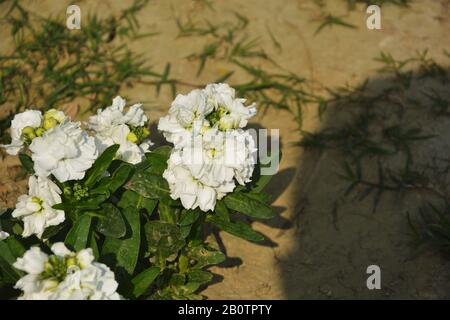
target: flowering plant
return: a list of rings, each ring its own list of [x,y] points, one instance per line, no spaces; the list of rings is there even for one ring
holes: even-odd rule
[[[159,120],[158,128],[172,145],[153,146],[149,138],[148,119],[139,103],[126,108],[126,101],[119,96],[114,99],[111,106],[99,111],[85,123],[74,122],[60,111],[52,109],[43,114],[39,111],[27,110],[15,116],[11,124],[11,144],[3,146],[9,154],[18,155],[24,168],[29,172],[28,194],[19,197],[16,206],[0,214],[0,283],[5,295],[27,299],[200,299],[199,292],[214,276],[206,269],[225,260],[225,256],[208,237],[212,225],[226,232],[250,241],[260,241],[265,238],[236,216],[243,214],[252,218],[269,219],[275,214],[267,202],[271,197],[261,191],[271,177],[260,175],[255,139],[245,128],[249,119],[257,113],[255,105],[245,106],[245,99],[236,98],[234,89],[225,84],[212,84],[201,90],[195,90],[186,95],[177,95],[167,115]]]

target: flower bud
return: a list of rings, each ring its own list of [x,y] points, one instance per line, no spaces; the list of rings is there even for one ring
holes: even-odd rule
[[[150,134],[150,130],[146,127],[145,126],[142,130],[142,134],[143,138],[147,138]]]
[[[75,257],[71,257],[67,259],[66,263],[67,267],[69,267],[73,266],[77,264],[77,262]]]
[[[65,117],[64,113],[55,109],[51,109],[44,113],[44,123],[46,119],[47,120],[53,119],[54,120],[58,123],[62,123],[64,121]]]
[[[30,140],[34,139],[36,136],[36,135],[35,131],[33,127],[28,126],[22,129],[22,134],[24,135]]]
[[[234,120],[231,116],[225,116],[221,118],[219,122],[219,129],[223,131],[224,131],[235,128],[236,126],[236,124]]]
[[[127,140],[132,142],[135,143],[138,141],[138,138],[135,133],[131,132],[129,134],[128,132],[127,139]]]
[[[54,127],[58,124],[58,121],[54,118],[44,118],[43,127],[46,130],[48,130]]]
[[[42,127],[38,128],[35,130],[35,132],[36,136],[41,137],[44,133],[45,132],[44,128],[40,128]]]

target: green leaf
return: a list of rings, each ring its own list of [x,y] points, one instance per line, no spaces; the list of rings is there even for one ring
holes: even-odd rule
[[[53,226],[50,226],[45,229],[42,235],[42,239],[49,239],[56,235],[62,230],[66,227],[66,225],[65,223],[61,223],[61,224]]]
[[[146,158],[150,165],[150,166],[146,168],[146,171],[152,173],[160,175],[164,172],[167,167],[167,156],[164,154],[157,153],[151,152],[153,153],[148,153],[146,154]]]
[[[113,205],[109,203],[102,204],[102,210],[103,214],[102,217],[99,217],[99,221],[96,227],[97,231],[106,236],[114,238],[119,238],[123,237],[126,233],[126,226],[120,210]]]
[[[126,186],[126,188],[134,191],[144,197],[154,199],[168,198],[170,195],[170,190],[166,180],[162,176],[146,172],[136,172],[130,181]]]
[[[107,265],[113,265],[117,268],[120,267],[126,270],[128,274],[133,274],[138,259],[141,239],[140,228],[140,217],[139,212],[136,207],[128,206],[123,212],[124,217],[128,224],[130,229],[124,239],[119,239],[108,237],[105,240],[102,251],[102,256],[107,263]]]
[[[211,281],[213,277],[213,274],[210,272],[199,270],[195,270],[187,273],[188,282],[193,282],[201,284],[204,284]]]
[[[2,257],[7,263],[12,264],[15,262],[17,257],[12,253],[6,241],[0,241],[0,257]]]
[[[132,171],[134,170],[133,166],[127,163],[122,163],[112,174],[110,177],[103,177],[99,182],[95,189],[91,190],[90,194],[99,194],[103,193],[108,194],[113,194],[119,188],[124,184],[125,184],[131,175]]]
[[[103,177],[104,174],[113,160],[119,148],[119,145],[112,145],[105,150],[97,159],[94,163],[92,167],[87,171],[84,181],[84,185],[89,187],[92,186]]]
[[[92,229],[91,231],[88,238],[89,248],[91,248],[93,252],[95,259],[99,259],[100,256],[99,251],[98,245],[95,237],[95,233]]]
[[[72,211],[75,209],[79,211],[94,210],[96,210],[100,208],[100,206],[105,200],[109,198],[108,194],[101,194],[94,197],[86,198],[88,199],[84,200],[69,202],[69,201],[53,205],[52,208],[54,209],[68,211]]]
[[[15,283],[19,280],[22,275],[22,273],[16,269],[1,256],[0,257],[0,270],[2,270],[2,273],[4,277],[4,281],[11,284]]]
[[[173,261],[176,257],[180,249],[185,245],[185,241],[179,229],[176,225],[160,221],[149,221],[145,226],[145,232],[148,244],[148,248],[151,253],[155,255],[159,263],[164,264],[165,260],[169,260]]]
[[[183,286],[183,287],[187,292],[188,293],[193,293],[198,290],[201,284],[196,282],[190,282]]]
[[[128,164],[129,163],[124,163],[113,173],[111,178],[111,182],[109,186],[109,190],[112,194],[113,193],[120,187],[124,184],[126,183],[132,172],[134,170],[132,165]]]
[[[125,208],[129,206],[135,207],[139,210],[144,209],[146,209],[149,215],[151,215],[155,208],[158,202],[157,200],[149,199],[142,196],[135,192],[130,190],[126,190],[122,195],[118,205],[121,208]]]
[[[179,286],[183,286],[185,284],[186,280],[186,275],[178,273],[173,273],[170,278],[169,283],[170,285],[175,287]]]
[[[159,154],[165,156],[166,160],[168,159],[172,150],[172,147],[168,145],[166,145],[158,147],[152,151],[152,153]]]
[[[91,217],[85,214],[79,217],[70,230],[67,235],[65,240],[65,244],[70,248],[76,251],[86,248],[89,233],[91,224]]]
[[[142,272],[138,275],[132,279],[133,289],[133,296],[138,297],[145,293],[145,292],[148,288],[158,276],[160,273],[160,268],[156,266],[153,266]]]
[[[230,220],[229,211],[224,202],[222,201],[217,201],[216,206],[214,210],[214,214],[216,217],[216,218],[229,222]]]
[[[179,224],[183,237],[187,237],[191,234],[191,230],[194,223],[200,218],[201,214],[199,210],[195,210],[183,210],[180,216]]]
[[[252,182],[252,186],[251,190],[254,192],[261,192],[268,183],[269,183],[273,176],[271,175],[261,175],[261,164],[258,164],[257,168],[255,168],[255,176],[252,180],[257,182]]]
[[[31,158],[31,157],[26,154],[22,153],[19,153],[19,159],[23,167],[28,173],[33,174],[34,174],[34,164]]]
[[[183,210],[180,217],[179,224],[181,226],[185,226],[190,225],[196,222],[200,216],[202,214],[197,210]]]
[[[17,259],[18,258],[23,256],[25,249],[22,245],[14,236],[11,236],[5,240],[0,241],[0,268],[4,277],[5,282],[11,283],[15,283],[24,273],[16,269],[12,266]]]
[[[159,202],[158,209],[160,220],[165,222],[172,223],[172,224],[176,223],[178,219],[176,209],[162,202]]]
[[[18,240],[14,237],[16,236],[9,236],[8,238],[3,241],[8,245],[8,246],[11,253],[15,258],[22,257],[26,251],[26,249],[24,245]]]
[[[268,205],[244,193],[239,192],[235,192],[226,196],[224,200],[225,205],[230,209],[244,214],[254,218],[265,219],[269,219],[274,217],[275,213],[272,208]]]
[[[195,269],[201,269],[207,266],[214,265],[218,264],[224,261],[226,257],[222,252],[205,248],[201,246],[197,246],[192,248],[191,247],[189,254],[189,258],[195,260],[196,264],[192,267]]]
[[[207,216],[207,220],[215,225],[220,229],[231,234],[249,241],[263,241],[264,237],[259,233],[255,231],[248,225],[242,222],[238,221],[234,222],[222,220],[221,218],[213,214]]]

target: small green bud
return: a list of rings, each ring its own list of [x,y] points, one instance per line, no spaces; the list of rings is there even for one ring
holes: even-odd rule
[[[63,190],[64,194],[64,195],[69,196],[73,195],[72,194],[72,189],[70,187],[66,186],[66,188],[65,186]]]
[[[135,133],[131,132],[129,134],[128,132],[127,139],[127,140],[132,142],[135,143],[138,141],[138,138]]]
[[[47,120],[53,119],[54,120],[58,123],[59,123],[63,122],[65,117],[63,113],[55,109],[51,109],[44,113],[44,121]]]
[[[43,124],[43,128],[46,130],[48,130],[55,127],[58,123],[58,121],[56,119],[52,118],[45,118]]]
[[[142,134],[143,138],[147,138],[150,134],[150,130],[146,127],[145,126],[142,130]]]
[[[28,126],[22,129],[22,134],[27,138],[30,140],[34,139],[36,136],[35,129],[32,127]]]
[[[45,130],[42,128],[40,127],[36,129],[35,132],[36,136],[40,137],[41,136],[44,134]]]
[[[183,255],[181,255],[179,259],[179,271],[182,273],[186,272],[188,268],[189,264],[189,260],[187,256]]]
[[[71,257],[67,259],[66,263],[67,267],[69,267],[73,266],[77,264],[77,262],[75,257]]]

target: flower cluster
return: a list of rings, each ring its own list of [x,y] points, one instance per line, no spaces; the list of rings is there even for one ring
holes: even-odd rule
[[[117,158],[133,164],[141,161],[144,154],[148,149],[150,145],[148,138],[149,132],[145,126],[148,120],[143,111],[141,104],[136,104],[130,107],[127,113],[123,112],[125,105],[125,100],[120,97],[115,97],[112,105],[104,110],[99,110],[97,115],[90,118],[87,126],[96,134],[92,137],[81,127],[81,123],[71,121],[63,112],[52,109],[43,114],[39,111],[33,110],[27,110],[15,116],[11,124],[11,144],[3,146],[9,154],[16,155],[27,148],[31,153],[35,175],[29,178],[29,193],[18,198],[17,205],[11,216],[23,220],[24,226],[23,237],[34,235],[41,238],[45,228],[62,223],[65,219],[64,211],[52,209],[52,206],[61,202],[61,191],[58,187],[49,177],[52,176],[62,183],[69,181],[83,179],[87,171],[102,152],[109,146],[113,144],[119,144],[120,148],[117,154]],[[5,238],[8,234],[1,232],[0,237]]]
[[[116,97],[113,101],[113,104],[103,110],[99,108],[97,115],[89,117],[88,126],[95,134],[96,143],[101,152],[111,145],[118,144],[120,147],[116,155],[118,159],[134,164],[141,162],[144,155],[152,144],[148,138],[150,132],[147,127],[147,117],[142,109],[142,104],[136,104],[131,106],[125,114],[124,109],[126,101],[120,97]]]
[[[30,154],[34,173],[28,180],[28,194],[19,196],[16,206],[10,215],[23,222],[22,238],[34,235],[40,240],[49,226],[56,226],[64,222],[66,217],[65,211],[53,207],[62,202],[62,187],[66,196],[66,190],[73,190],[73,197],[78,200],[88,195],[88,191],[76,180],[82,180],[98,158],[107,147],[117,143],[120,147],[115,158],[134,164],[139,163],[150,146],[149,131],[146,126],[148,120],[140,104],[133,105],[124,114],[125,100],[117,96],[110,107],[99,111],[97,115],[90,118],[87,125],[93,134],[83,129],[81,123],[71,121],[63,112],[52,109],[44,113],[34,110],[29,110],[16,114],[11,124],[11,143],[3,146],[9,154],[16,155],[20,152]],[[16,288],[23,290],[23,299],[115,299],[119,297],[115,291],[117,287],[113,273],[103,264],[93,263],[92,249],[83,250],[76,254],[67,250],[62,243],[53,245],[52,250],[55,255],[49,257],[35,246],[13,265],[29,274],[17,281]],[[10,235],[0,227],[0,241],[5,239]]]
[[[249,119],[256,114],[256,105],[244,106],[245,99],[236,98],[234,89],[226,84],[211,84],[202,90],[193,90],[187,95],[178,95],[172,104],[168,115],[160,119],[158,129],[162,131],[166,139],[175,145],[168,162],[168,167],[163,176],[168,181],[173,199],[180,199],[184,207],[188,209],[194,209],[198,207],[203,211],[213,210],[217,201],[227,194],[233,191],[237,183],[243,185],[250,181],[256,161],[256,145],[252,136],[243,129],[247,124]]]
[[[54,109],[49,109],[43,116],[40,110],[27,110],[24,112],[17,114],[12,121],[11,124],[10,134],[12,139],[11,144],[7,145],[0,145],[5,148],[7,153],[13,155],[17,155],[22,150],[25,145],[30,145],[30,144],[34,138],[43,136],[45,132],[55,127],[59,124],[66,122],[67,118],[62,111],[58,111]]]
[[[113,273],[106,265],[100,263],[94,262],[94,257],[91,249],[84,249],[76,253],[72,252],[66,248],[63,243],[55,243],[51,248],[53,255],[48,255],[42,251],[39,247],[33,247],[26,252],[22,258],[18,258],[14,265],[14,267],[27,273],[16,284],[15,288],[23,291],[23,295],[18,299],[29,300],[117,300],[121,298],[116,291],[118,286]]]

